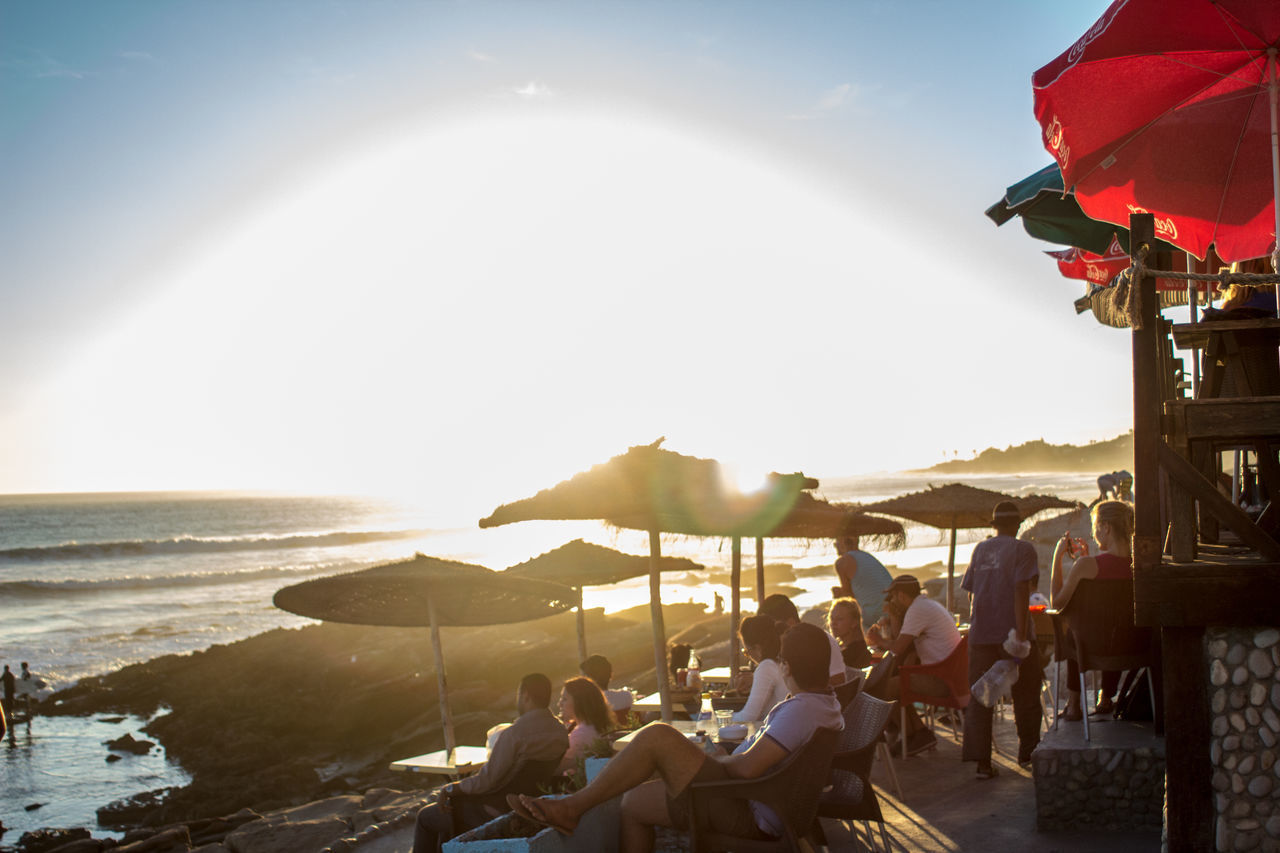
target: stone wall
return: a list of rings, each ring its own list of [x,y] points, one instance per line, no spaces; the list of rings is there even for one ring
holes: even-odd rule
[[[1217,851],[1280,851],[1280,764],[1277,759],[1280,730],[1280,630],[1269,628],[1210,628],[1206,630],[1210,688],[1211,732],[1210,749],[1215,810],[1215,838]]]
[[[1111,747],[1087,745],[1076,736],[1054,737],[1047,735],[1033,754],[1037,820],[1037,827],[1040,831],[1158,829],[1162,826],[1165,761],[1163,746]]]

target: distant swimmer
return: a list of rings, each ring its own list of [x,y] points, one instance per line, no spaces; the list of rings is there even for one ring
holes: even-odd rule
[[[1100,494],[1089,506],[1090,508],[1104,500],[1112,498],[1128,502],[1132,500],[1133,475],[1125,469],[1098,476],[1097,483]]]

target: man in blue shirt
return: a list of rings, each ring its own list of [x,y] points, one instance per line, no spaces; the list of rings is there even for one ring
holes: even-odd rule
[[[841,584],[832,588],[832,598],[853,597],[858,601],[863,613],[863,633],[881,619],[885,595],[892,578],[885,566],[875,557],[859,548],[859,537],[847,536],[836,541],[835,545],[838,555],[834,567]]]
[[[1022,519],[1016,505],[1003,500],[994,508],[992,522],[997,535],[977,544],[961,586],[972,595],[971,627],[968,636],[969,664],[969,683],[974,683],[999,659],[1013,657],[1001,647],[1012,628],[1018,640],[1030,641],[1031,651],[1020,661],[1018,678],[1011,689],[1019,741],[1018,763],[1027,764],[1039,739],[1041,714],[1039,704],[1041,673],[1034,635],[1029,631],[1029,599],[1038,582],[1038,563],[1036,551],[1030,543],[1015,538]],[[977,774],[981,779],[998,775],[991,762],[992,740],[992,710],[975,701],[966,709],[962,760],[978,762]]]

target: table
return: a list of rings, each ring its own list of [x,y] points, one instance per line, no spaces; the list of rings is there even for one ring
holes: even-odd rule
[[[417,773],[429,773],[456,778],[476,772],[486,763],[488,756],[487,747],[469,746],[457,746],[451,759],[446,749],[392,762],[389,766],[390,770]]]
[[[728,666],[718,667],[701,672],[701,679],[704,685],[728,685],[733,681],[734,677]]]
[[[689,720],[685,721],[678,720],[668,724],[688,737],[692,737],[699,730],[707,731],[710,736],[714,730],[714,723],[706,720],[700,721]],[[614,751],[619,752],[631,742],[640,730],[621,737],[613,743]],[[746,739],[752,737],[762,724],[753,720],[745,723],[747,727]]]

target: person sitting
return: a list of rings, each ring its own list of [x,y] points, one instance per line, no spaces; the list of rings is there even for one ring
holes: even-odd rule
[[[806,623],[791,627],[781,639],[782,673],[794,695],[772,709],[755,735],[738,746],[731,755],[710,755],[675,728],[664,723],[652,723],[639,731],[628,746],[608,762],[598,776],[584,788],[561,799],[510,794],[508,804],[522,816],[571,835],[585,811],[621,794],[620,850],[627,853],[653,850],[655,826],[689,829],[690,783],[757,778],[771,771],[791,753],[805,745],[819,728],[839,730],[844,726],[839,703],[827,685],[830,654],[825,631]],[[778,815],[764,805],[744,800],[722,800],[709,815],[713,831],[759,839],[778,838],[786,831]]]
[[[890,649],[899,663],[931,665],[946,660],[962,639],[952,616],[942,604],[923,595],[919,582],[913,575],[903,574],[895,577],[886,592],[886,599],[903,612],[902,627]],[[936,745],[936,737],[923,724],[912,706],[906,709],[906,746],[908,755],[913,755]],[[929,674],[917,674],[910,679],[913,693],[944,697],[950,695],[950,688],[941,678]],[[895,700],[900,696],[901,678],[895,675],[876,691],[878,698]],[[896,719],[891,718],[890,731],[897,727]]]
[[[590,656],[580,664],[580,670],[582,674],[593,681],[601,689],[610,708],[615,714],[629,711],[634,703],[635,697],[631,690],[621,689],[610,689],[609,685],[612,675],[612,667],[610,661],[605,657],[599,654]]]
[[[892,579],[889,572],[877,558],[859,548],[859,536],[846,536],[836,541],[835,546],[839,556],[834,565],[840,584],[831,588],[833,598],[850,597],[858,601],[868,622],[875,625],[880,619],[884,593]]]
[[[524,761],[559,761],[569,746],[569,736],[564,725],[550,712],[551,682],[543,673],[532,673],[522,677],[516,699],[518,717],[512,725],[500,734],[487,760],[478,773],[440,788],[437,801],[419,810],[415,828],[413,853],[438,853],[443,842],[453,837],[453,815],[447,799],[448,793],[483,794],[496,791],[518,764]],[[468,827],[478,826],[497,816],[479,805],[465,804],[460,823]]]
[[[765,598],[760,607],[760,614],[769,616],[775,623],[780,634],[801,622],[796,605],[784,594],[774,594]],[[830,656],[829,661],[830,685],[844,684],[846,678],[846,669],[839,643],[827,631],[821,631],[829,640]],[[738,689],[740,693],[749,691],[750,686],[749,679],[744,683],[740,675]]]
[[[1051,588],[1051,605],[1059,611],[1066,606],[1080,581],[1088,579],[1132,579],[1132,563],[1131,540],[1134,522],[1134,509],[1129,503],[1114,500],[1097,503],[1092,510],[1093,537],[1101,547],[1097,557],[1089,555],[1087,542],[1083,554],[1073,554],[1074,544],[1067,533],[1056,545],[1052,561]],[[1081,720],[1083,714],[1079,689],[1079,669],[1075,659],[1068,659],[1068,699],[1063,718],[1072,721]],[[1093,714],[1105,714],[1114,712],[1114,694],[1118,688],[1120,672],[1103,670],[1101,690]],[[1069,555],[1076,558],[1069,568],[1063,568],[1063,558]]]
[[[560,699],[561,718],[568,732],[568,747],[558,767],[558,772],[563,773],[574,770],[579,759],[583,758],[593,743],[616,728],[616,721],[598,685],[589,678],[575,677],[565,682]]]
[[[692,653],[692,648],[689,644],[677,643],[670,646],[669,657],[669,668],[673,685],[678,688],[686,688],[692,686],[687,684],[687,671]],[[682,669],[686,671],[686,678],[682,680],[678,672]]]
[[[868,647],[862,624],[862,610],[856,599],[845,597],[835,599],[831,604],[827,616],[828,631],[837,639],[841,649],[843,661],[847,667],[860,668],[868,666],[872,661],[872,653]]]
[[[755,615],[743,619],[739,631],[743,651],[756,665],[750,687],[750,692],[745,705],[733,715],[733,722],[740,722],[760,720],[775,706],[786,698],[789,692],[779,661],[781,650],[780,639],[774,621],[766,615]]]

